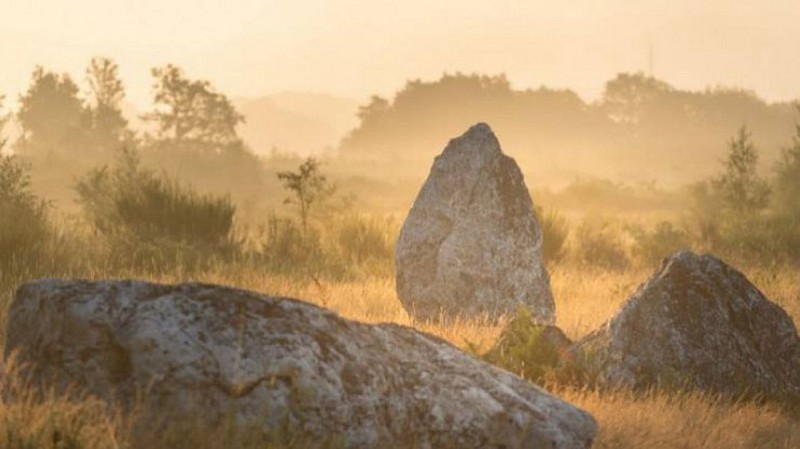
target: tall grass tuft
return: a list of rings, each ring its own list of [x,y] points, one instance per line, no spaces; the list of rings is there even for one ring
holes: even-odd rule
[[[566,244],[569,234],[569,227],[565,218],[560,215],[557,211],[553,210],[545,211],[539,207],[537,211],[540,220],[540,224],[542,231],[542,255],[546,264],[553,264],[561,261],[567,252],[567,248]]]
[[[594,266],[609,270],[622,271],[630,265],[622,232],[618,224],[603,217],[587,217],[577,228],[575,234],[575,252],[574,257],[581,263],[587,266]]]

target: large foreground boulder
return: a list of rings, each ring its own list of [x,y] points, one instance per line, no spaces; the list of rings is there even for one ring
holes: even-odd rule
[[[592,416],[509,373],[475,359],[440,339],[395,324],[369,325],[343,319],[330,311],[293,299],[269,297],[242,290],[202,284],[162,285],[129,281],[94,282],[46,280],[24,285],[18,292],[10,311],[5,353],[17,352],[33,379],[62,386],[73,384],[109,401],[131,406],[138,392],[146,391],[146,409],[157,410],[159,416],[195,416],[214,423],[233,411],[238,422],[261,425],[266,431],[276,427],[320,439],[335,436],[348,448],[398,447],[519,448],[589,448],[597,429]]]
[[[424,320],[454,317],[473,317],[481,315],[493,318],[516,311],[519,306],[526,306],[541,323],[550,324],[554,323],[554,305],[549,280],[542,258],[542,231],[522,175],[514,160],[503,154],[497,139],[488,126],[482,123],[474,126],[461,136],[452,140],[437,158],[402,227],[396,248],[397,296],[411,316]]]
[[[792,320],[783,309],[769,300],[739,272],[712,256],[682,251],[664,260],[660,269],[646,282],[642,284],[614,318],[579,342],[576,348],[600,369],[601,377],[607,382],[637,387],[688,387],[730,395],[754,394],[772,397],[798,394],[800,390],[800,342]]]

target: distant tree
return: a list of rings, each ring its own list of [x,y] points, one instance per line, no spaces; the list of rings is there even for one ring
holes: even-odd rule
[[[753,256],[757,254],[763,255],[770,251],[767,247],[771,242],[768,232],[769,215],[765,213],[770,199],[771,190],[766,180],[757,174],[758,151],[751,141],[749,132],[742,126],[728,143],[728,155],[722,162],[722,172],[717,176],[695,185],[692,190],[693,203],[692,218],[697,228],[700,246],[708,250],[727,252],[731,254]]]
[[[307,224],[311,209],[315,205],[333,192],[334,188],[320,172],[320,162],[313,157],[309,157],[303,162],[299,166],[297,171],[283,171],[276,174],[283,184],[284,188],[292,195],[285,199],[285,203],[297,205],[303,231],[305,236],[307,232]]]
[[[102,151],[115,150],[121,148],[122,142],[131,136],[127,126],[127,120],[122,116],[121,103],[125,95],[124,86],[118,75],[118,65],[109,58],[97,57],[91,60],[86,70],[86,79],[90,88],[90,108],[92,120],[92,135],[95,146]]]
[[[713,188],[720,196],[724,210],[731,212],[735,217],[744,217],[756,215],[766,208],[769,201],[770,189],[768,183],[757,174],[758,152],[750,139],[750,135],[746,128],[742,127],[728,143],[728,155],[724,163],[724,172],[712,181]]]
[[[390,102],[384,98],[374,94],[370,99],[369,103],[359,107],[356,116],[361,121],[372,119],[385,113],[390,110]]]
[[[649,106],[663,101],[664,95],[674,90],[669,84],[652,77],[647,76],[641,73],[634,74],[622,73],[612,80],[607,82],[603,93],[602,104],[608,115],[614,122],[635,125],[641,121],[645,111]]]
[[[194,81],[186,78],[182,70],[172,64],[167,66],[153,69],[152,74],[155,79],[154,90],[154,99],[155,109],[142,117],[158,126],[155,138],[157,144],[171,146],[175,148],[223,152],[241,147],[242,143],[236,132],[236,126],[244,121],[244,117],[238,112],[226,96],[216,91],[208,81]]]
[[[23,134],[14,148],[21,154],[45,156],[56,154],[70,154],[76,149],[84,146],[89,132],[89,114],[78,96],[79,88],[66,73],[61,75],[46,71],[41,67],[37,67],[33,73],[30,85],[26,93],[20,97],[20,106],[17,116]]]

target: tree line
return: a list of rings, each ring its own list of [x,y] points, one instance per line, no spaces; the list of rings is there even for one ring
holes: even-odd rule
[[[111,164],[122,150],[133,151],[139,155],[144,166],[169,173],[203,192],[229,193],[236,203],[256,204],[263,191],[265,177],[261,163],[238,135],[236,127],[245,120],[225,95],[214,88],[209,81],[192,79],[180,68],[170,64],[152,69],[152,105],[150,110],[139,117],[144,124],[143,129],[134,129],[122,113],[126,87],[120,78],[118,65],[110,58],[96,57],[89,62],[80,85],[68,74],[57,73],[38,67],[33,71],[28,89],[20,96],[15,119],[21,131],[20,136],[6,145],[13,153],[31,165],[34,175],[32,182],[37,192],[57,202],[63,209],[72,207],[75,199],[72,187],[77,177],[96,167]]]
[[[85,72],[86,95],[81,95],[81,89],[68,73],[60,74],[38,67],[34,70],[28,90],[19,97],[19,109],[16,116],[23,135],[12,145],[16,154],[35,158],[90,157],[111,153],[125,145],[174,150],[186,150],[223,153],[237,150],[244,146],[234,127],[245,119],[235,109],[226,96],[218,92],[206,81],[189,79],[179,67],[169,65],[152,69],[153,83],[153,109],[140,117],[155,131],[137,132],[131,129],[121,110],[125,94],[124,86],[120,78],[118,65],[111,59],[98,57],[91,60]]]
[[[431,158],[441,150],[449,139],[460,134],[476,121],[488,122],[498,135],[505,150],[517,159],[525,172],[533,174],[539,184],[566,183],[579,176],[592,176],[624,181],[649,181],[654,179],[673,185],[695,181],[712,174],[724,150],[722,143],[741,126],[746,125],[763,148],[765,161],[771,162],[779,158],[779,150],[792,135],[795,117],[792,103],[767,103],[752,92],[735,88],[718,87],[697,91],[679,89],[661,80],[639,73],[624,73],[607,82],[600,98],[587,102],[571,90],[543,87],[536,89],[515,89],[504,75],[492,76],[456,73],[446,74],[436,81],[411,80],[391,98],[375,96],[357,111],[361,124],[346,136],[339,147],[341,155],[349,161],[366,161],[389,172],[401,170],[405,176],[425,171]]]

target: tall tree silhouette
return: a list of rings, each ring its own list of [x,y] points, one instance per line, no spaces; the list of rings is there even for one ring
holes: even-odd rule
[[[216,91],[208,81],[188,79],[180,68],[172,65],[153,69],[152,74],[155,79],[154,88],[154,110],[142,118],[156,124],[157,130],[154,140],[157,146],[168,146],[178,149],[190,149],[202,151],[223,152],[241,147],[242,143],[236,132],[236,126],[244,121],[244,117],[237,111],[226,96]]]
[[[127,120],[122,116],[121,103],[125,95],[124,86],[118,75],[118,65],[110,59],[102,57],[96,57],[91,60],[86,70],[86,79],[90,89],[90,108],[92,120],[92,130],[93,144],[97,150],[102,151],[116,150],[122,146],[123,141],[132,137],[128,128]]]
[[[20,98],[20,107],[16,117],[22,129],[22,135],[15,145],[15,150],[20,153],[35,156],[67,155],[85,146],[90,129],[90,117],[87,110],[78,96],[79,88],[67,74],[58,74],[46,71],[40,66],[34,70],[29,88]]]

